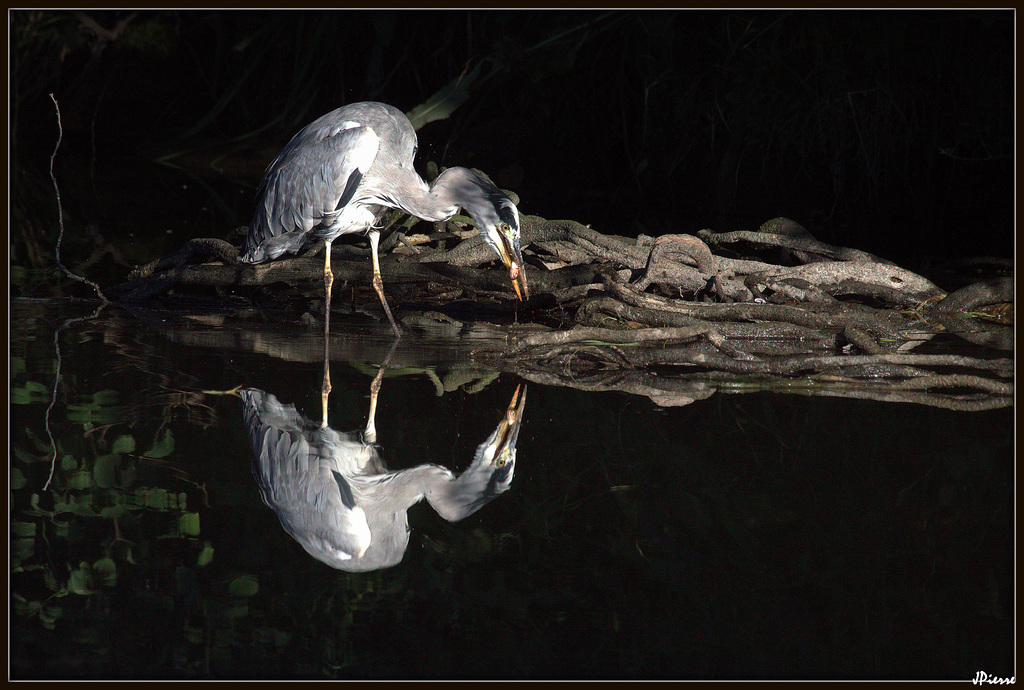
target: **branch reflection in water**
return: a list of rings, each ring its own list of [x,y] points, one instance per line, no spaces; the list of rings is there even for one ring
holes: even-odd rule
[[[409,542],[408,508],[424,498],[443,519],[454,522],[467,517],[511,487],[516,458],[516,444],[525,405],[526,390],[517,386],[511,402],[493,433],[478,447],[468,468],[458,475],[434,463],[389,472],[378,451],[374,419],[383,366],[371,387],[371,401],[366,430],[341,433],[328,427],[325,398],[323,423],[316,423],[300,415],[293,405],[283,405],[274,395],[253,388],[236,391],[242,401],[244,418],[254,455],[253,468],[264,502],[276,511],[284,529],[313,557],[334,568],[347,571],[372,571],[400,563]]]

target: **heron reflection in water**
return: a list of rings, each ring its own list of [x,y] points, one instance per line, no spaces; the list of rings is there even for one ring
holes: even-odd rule
[[[518,387],[496,430],[477,448],[470,466],[458,476],[440,465],[428,464],[390,472],[377,451],[374,418],[383,366],[371,386],[370,413],[365,431],[340,433],[327,426],[325,401],[323,423],[318,424],[303,417],[292,405],[283,405],[273,395],[252,388],[236,391],[242,400],[244,416],[254,454],[253,468],[264,501],[276,511],[283,527],[312,556],[334,568],[356,572],[385,568],[400,563],[409,541],[408,508],[424,498],[444,519],[453,522],[466,518],[509,488],[514,474],[517,439],[524,411],[526,391]]]

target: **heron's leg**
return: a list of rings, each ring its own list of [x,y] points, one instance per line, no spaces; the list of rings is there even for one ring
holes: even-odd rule
[[[373,276],[372,283],[374,288],[377,293],[386,314],[397,338],[401,336],[401,331],[393,317],[383,290],[383,283],[380,270],[378,254],[378,250],[380,235],[378,230],[370,230],[369,236],[373,266]]]
[[[324,334],[324,370],[322,388],[322,405],[323,409],[322,422],[322,428],[327,427],[327,405],[331,387],[329,368],[329,340],[330,306],[333,281],[333,273],[331,269],[331,241],[327,240],[325,244],[325,256],[324,273],[325,295]]]
[[[331,240],[326,240],[325,245],[324,278],[325,292],[325,334],[329,332],[330,305],[333,283],[333,273],[331,267]]]

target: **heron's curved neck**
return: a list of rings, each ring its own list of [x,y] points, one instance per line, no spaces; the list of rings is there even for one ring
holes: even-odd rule
[[[430,464],[423,464],[391,473],[386,479],[386,490],[380,493],[389,496],[396,506],[405,509],[427,496],[431,496],[444,489],[454,478],[450,471],[438,465]]]
[[[452,218],[461,207],[471,211],[483,197],[477,174],[466,168],[452,167],[442,172],[430,187],[416,185],[411,188],[403,189],[401,194],[390,199],[392,205],[411,215],[430,222],[441,222]]]

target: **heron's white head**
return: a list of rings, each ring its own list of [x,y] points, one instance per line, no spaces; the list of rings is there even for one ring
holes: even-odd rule
[[[504,193],[488,180],[474,171],[460,167],[446,169],[438,178],[434,188],[444,187],[454,201],[473,218],[484,240],[498,255],[510,273],[510,280],[518,298],[523,301],[528,300],[529,295],[520,243],[520,220],[517,207]]]
[[[507,409],[504,416],[496,429],[479,447],[477,452],[489,464],[496,468],[503,468],[507,465],[506,472],[510,481],[516,458],[516,446],[525,408],[526,390],[524,386],[518,385],[513,394],[512,400]]]

